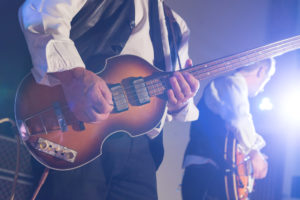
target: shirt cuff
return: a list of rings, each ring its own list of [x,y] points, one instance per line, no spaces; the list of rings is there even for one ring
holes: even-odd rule
[[[146,133],[147,136],[151,139],[153,139],[158,136],[161,132],[164,126],[167,116],[167,109],[165,109],[163,116],[159,124],[154,128]]]
[[[254,150],[258,151],[262,151],[260,150],[265,147],[266,143],[264,139],[262,138],[263,137],[257,134],[256,137],[255,143],[252,146],[248,147],[244,145],[240,144],[239,145],[239,149],[246,155],[247,155],[252,151]]]
[[[170,121],[175,120],[183,122],[188,122],[197,120],[199,116],[199,112],[197,107],[195,105],[192,99],[188,102],[188,103],[180,112],[172,114],[167,114],[167,120]]]

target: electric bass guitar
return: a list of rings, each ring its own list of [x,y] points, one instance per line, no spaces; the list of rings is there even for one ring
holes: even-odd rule
[[[68,107],[61,86],[48,87],[43,85],[37,84],[31,74],[27,75],[19,85],[15,99],[15,117],[20,135],[25,145],[35,159],[47,167],[52,169],[61,170],[67,170],[77,168],[88,163],[101,155],[101,149],[104,142],[110,135],[120,131],[126,132],[133,137],[141,135],[150,131],[158,125],[166,110],[166,102],[165,93],[169,87],[169,78],[173,73],[162,72],[141,58],[131,55],[122,55],[108,59],[103,71],[99,72],[98,75],[107,82],[112,93],[114,104],[114,111],[109,115],[108,119],[98,123],[85,123],[78,121]],[[244,66],[300,48],[300,35],[290,38],[261,47],[234,55],[191,67],[183,70],[192,74],[199,80],[215,77],[234,70]]]

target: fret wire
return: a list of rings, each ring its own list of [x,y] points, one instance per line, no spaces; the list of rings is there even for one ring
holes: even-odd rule
[[[291,38],[290,38],[280,41],[272,43],[262,47],[257,48],[227,57],[220,59],[204,64],[196,65],[191,68],[182,70],[184,71],[188,71],[193,74],[195,72],[202,71],[202,69],[204,74],[205,73],[210,72],[215,69],[213,68],[217,68],[219,69],[221,64],[228,68],[234,61],[238,63],[245,63],[240,61],[240,59],[244,59],[247,65],[249,62],[249,58],[246,57],[252,56],[256,54],[261,54],[265,51],[270,51],[275,48],[276,50],[281,45],[290,47],[290,46],[298,40],[300,41],[300,36],[296,36]],[[124,88],[126,90],[130,90],[128,89],[133,88],[133,86],[128,86],[130,87]],[[277,53],[281,54],[282,49]],[[205,72],[203,69],[207,69],[207,71]],[[147,84],[148,89],[151,88]],[[203,67],[203,66],[207,66],[208,67]],[[157,87],[157,83],[155,83],[156,85]],[[272,55],[275,56],[277,55]]]
[[[151,84],[150,83],[150,87],[152,85],[152,88],[147,88],[151,91],[149,93],[153,92],[154,94],[152,95],[151,93],[150,96],[159,95],[157,94],[162,94],[165,89],[167,88],[166,84],[167,86],[166,79],[164,78],[158,78],[157,80],[156,78],[155,84]]]
[[[202,73],[212,73],[212,71],[217,70],[221,70],[219,69],[225,68],[225,72],[227,72],[231,70],[226,68],[229,68],[228,65],[236,66],[234,65],[237,64],[237,67],[243,63],[243,65],[249,64],[249,61],[255,62],[258,57],[261,56],[263,57],[259,60],[262,60],[266,58],[270,56],[268,55],[271,54],[271,55],[275,53],[277,54],[282,52],[282,50],[285,50],[287,45],[287,47],[291,47],[291,45],[289,44],[282,44],[280,45],[284,47],[282,48],[280,50],[275,43],[271,44],[261,48],[255,49],[235,55],[219,60],[215,61],[205,64],[203,64],[209,66],[207,67],[203,67],[203,65],[201,65],[202,69],[186,69],[186,71],[190,71],[191,73],[194,71]],[[268,53],[263,55],[264,51],[267,51]],[[275,44],[276,46],[275,50],[274,51],[274,46]],[[245,56],[241,57],[240,56],[244,54],[244,55]],[[217,65],[215,63],[219,63],[219,65]],[[273,48],[273,52],[271,51]],[[253,61],[250,59],[254,59]],[[217,66],[212,65],[214,64]],[[259,54],[261,55],[257,55],[258,54]],[[209,77],[204,77],[207,78]],[[229,64],[228,63],[229,60]]]

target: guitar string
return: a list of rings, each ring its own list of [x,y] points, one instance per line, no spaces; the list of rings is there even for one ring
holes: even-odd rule
[[[257,58],[258,56],[253,53],[261,53],[261,54],[265,51],[271,51],[273,47],[268,49],[263,49],[263,50],[259,52],[255,49],[249,51],[255,51],[244,55],[245,59],[242,61],[237,60],[236,64],[231,62],[226,62],[222,60],[220,60],[217,64],[213,63],[215,61],[209,62],[211,63],[205,64],[195,65],[191,67],[192,69],[185,69],[188,71],[195,74],[196,76],[201,75],[206,75],[206,73],[210,72],[224,68],[224,66],[219,66],[222,64],[230,65],[239,64],[243,62],[244,61],[248,64],[249,60]],[[165,77],[161,78],[158,78],[147,81],[144,83],[149,87],[156,88],[161,88],[161,85],[166,86],[165,80],[167,78]],[[136,92],[134,90],[133,92],[134,86],[130,86],[124,88],[128,97],[128,98],[132,98],[136,96]],[[240,54],[225,58],[225,59],[233,61],[237,59],[234,57],[239,57],[243,54],[245,54],[245,52],[240,53]],[[282,48],[276,48],[276,50],[280,52],[287,47],[284,47],[291,45],[287,43],[283,45],[285,46]],[[193,67],[198,67],[196,66],[200,67],[198,69],[194,69]],[[203,67],[206,65],[210,66],[209,68],[207,67]],[[248,57],[253,56],[250,58]],[[273,52],[268,52],[271,53]]]
[[[225,68],[228,68],[228,65],[234,66],[234,64],[239,64],[244,62],[249,64],[249,60],[254,59],[262,55],[256,55],[259,54],[263,54],[265,50],[270,54],[274,54],[274,52],[278,51],[278,53],[282,53],[282,50],[289,51],[292,50],[284,50],[288,47],[292,47],[296,49],[298,47],[295,45],[295,41],[293,37],[288,43],[284,41],[280,41],[276,43],[273,43],[264,47],[259,48],[248,51],[219,60],[213,61],[206,64],[194,65],[189,69],[185,69],[196,76],[206,75],[208,73]],[[154,93],[152,94],[155,95],[162,94],[166,87],[166,78],[170,76],[165,77],[153,79],[145,82],[146,87],[152,89],[149,91]],[[126,96],[134,100],[138,92],[130,90],[135,88],[134,86],[130,86],[123,89],[127,91]],[[50,108],[46,108],[45,110],[38,113],[36,115],[40,115],[47,111]],[[276,51],[272,52],[271,50],[275,48]],[[279,45],[278,49],[278,43],[286,43]],[[244,60],[241,61],[239,60],[244,57]],[[226,70],[231,72],[231,68]],[[261,56],[263,56],[267,58],[266,54]],[[63,107],[68,107],[68,105],[64,105]],[[34,115],[29,118],[36,117]],[[232,61],[237,61],[233,64]],[[289,43],[293,43],[293,45],[289,44]],[[138,101],[134,102],[138,104]],[[225,71],[223,69],[222,73]],[[221,65],[225,65],[225,67]],[[250,58],[248,57],[253,56]],[[209,67],[204,66],[210,66]]]
[[[233,61],[236,61],[236,65],[237,64],[245,62],[246,65],[248,63],[250,59],[254,59],[259,57],[260,56],[265,56],[262,58],[266,58],[270,56],[258,55],[255,54],[263,54],[265,51],[276,50],[275,52],[278,54],[282,53],[282,50],[285,50],[287,46],[288,47],[294,47],[290,44],[291,42],[294,46],[296,41],[295,38],[291,38],[288,44],[286,41],[278,41],[280,42],[270,44],[263,47],[258,48],[238,54],[233,56],[227,57],[223,59],[210,62],[211,63],[196,65],[192,66],[190,69],[186,69],[186,71],[188,71],[193,74],[194,72],[196,75],[207,75],[204,73],[207,73],[224,68],[224,66],[220,66],[220,64],[227,65],[231,65],[235,64]],[[159,83],[154,83],[154,85],[159,85]],[[244,60],[242,60],[241,62],[241,55],[243,59],[244,56]],[[280,45],[277,44],[280,43],[284,43]],[[271,52],[269,52],[269,54],[274,54]],[[298,41],[298,37],[297,35],[297,39]],[[158,78],[158,80],[162,80],[160,79]],[[281,48],[277,48],[280,47],[281,45]],[[253,56],[250,58],[248,57]],[[148,85],[151,86],[151,84]],[[130,87],[127,88],[130,89]],[[130,92],[129,95],[131,95]],[[127,89],[126,87],[125,90]]]
[[[231,68],[228,67],[228,65],[234,67],[235,64],[237,64],[236,68],[239,68],[239,65],[243,66],[253,59],[256,59],[260,57],[258,56],[262,56],[263,57],[259,60],[262,60],[269,57],[268,53],[269,54],[273,55],[272,54],[276,53],[278,54],[283,52],[281,51],[287,48],[285,47],[291,47],[291,45],[287,43],[280,45],[283,47],[279,48],[277,44],[274,48],[274,44],[271,48],[265,48],[261,50],[258,48],[259,49],[249,50],[253,52],[251,52],[246,54],[245,52],[241,53],[237,56],[233,56],[225,58],[224,60],[218,61],[216,62],[218,63],[212,63],[215,61],[206,64],[196,65],[192,67],[190,68],[192,69],[186,69],[186,71],[188,71],[196,76],[199,76],[204,75],[207,79],[206,75],[210,75],[212,71],[217,71],[221,69],[225,68],[225,70],[220,73],[231,71]],[[151,83],[146,86],[150,87],[156,88],[160,88],[161,83],[163,79],[161,78],[157,78],[158,82],[157,81],[153,84]],[[137,93],[133,91],[132,93],[125,93],[129,96]],[[241,61],[241,57],[242,53],[243,54],[245,54],[243,61]],[[267,50],[268,54],[262,55],[256,55],[259,54],[264,54],[265,50],[266,52]],[[128,88],[124,88],[125,90],[129,90],[133,87],[126,87]],[[275,47],[275,51],[270,53],[270,50],[274,49]],[[206,65],[210,67],[209,68],[204,66]],[[251,61],[253,62],[258,61],[256,60]],[[197,67],[198,66],[199,67],[194,69],[193,67]],[[296,41],[292,41],[290,42],[294,42]],[[230,68],[228,69],[226,70],[226,68]],[[160,92],[157,94],[161,94]],[[237,61],[235,62],[232,61]],[[244,63],[243,65],[241,64]]]
[[[195,65],[188,69],[185,70],[191,73],[198,73],[195,75],[201,75],[213,71],[224,68],[223,66],[218,66],[221,64],[225,65],[236,64],[232,61],[236,61],[237,64],[242,63],[243,63],[244,60],[246,65],[250,59],[254,59],[262,55],[255,55],[261,53],[262,54],[266,51],[274,50],[274,49],[278,51],[277,54],[282,54],[282,50],[288,51],[292,51],[288,49],[287,50],[284,48],[289,47],[294,47],[291,44],[295,46],[295,43],[299,40],[300,36],[295,36],[295,37],[280,41],[261,47],[247,51],[238,54],[213,61],[205,64]],[[253,57],[249,59],[250,55],[251,56]],[[296,46],[294,49],[298,48]],[[265,56],[266,58],[270,56]],[[277,48],[280,47],[281,45],[281,48]],[[272,51],[271,54],[272,56]],[[240,59],[245,59],[243,60]],[[200,69],[198,68],[201,67]]]
[[[288,43],[290,43],[294,44],[300,37],[300,36],[295,36],[297,37],[294,37],[284,40],[269,44],[265,46],[257,48],[247,51],[227,57],[226,57],[212,61],[208,63],[200,64],[200,66],[204,65],[208,65],[209,64],[214,65],[220,63],[221,63],[228,60],[232,60],[236,58],[243,57],[245,57],[245,55],[249,55],[255,53],[256,53],[260,50],[270,50],[275,47],[276,48],[284,45],[289,46],[290,44]],[[281,45],[278,45],[279,44]]]
[[[222,64],[232,65],[236,63],[234,63],[226,61],[228,60],[233,61],[237,59],[234,57],[241,57],[241,55],[246,54],[244,57],[245,57],[244,61],[248,64],[249,60],[257,57],[258,56],[254,54],[260,53],[256,50],[258,49],[254,49],[249,51],[238,54],[233,56],[227,57],[223,60],[219,60],[210,62],[206,64],[195,65],[190,68],[192,69],[185,69],[188,71],[195,74],[195,76],[204,75],[207,73],[218,70],[224,68],[224,66],[219,66]],[[155,93],[156,89],[160,89],[161,85],[166,86],[165,82],[166,77],[162,77],[164,78],[158,78],[150,80],[145,82],[148,88],[155,88],[151,90],[151,91]],[[130,89],[134,89],[134,86],[130,86],[123,89],[129,93],[126,93],[126,94],[128,98],[132,98],[136,96],[136,92]],[[262,53],[265,51],[269,51],[275,48],[275,49],[280,52],[287,47],[284,46],[290,46],[290,44],[288,43],[284,43],[282,48],[276,48],[277,46],[273,47],[277,44],[269,44],[273,46],[268,49],[264,49],[260,52]],[[237,65],[238,64],[242,61],[237,61]],[[194,67],[198,67],[199,68],[195,69],[194,68]],[[203,67],[207,65],[208,67]],[[289,41],[292,42],[296,42],[294,41]],[[216,64],[213,62],[217,62]],[[160,92],[157,94],[161,94]],[[250,58],[248,57],[253,56]]]
[[[255,54],[262,54],[266,51],[269,51],[273,49],[274,49],[274,47],[271,48],[267,49],[263,49],[259,51],[253,51],[249,54],[247,54],[244,56],[244,60],[241,60],[241,58],[237,58],[235,57],[239,57],[244,54],[242,53],[238,55],[240,56],[234,56],[227,58],[228,59],[224,61],[222,60],[218,62],[216,63],[218,64],[212,63],[212,64],[210,63],[198,65],[196,67],[198,66],[198,68],[188,70],[188,71],[195,72],[199,74],[216,70],[221,68],[224,66],[219,66],[220,64],[227,65],[243,63],[245,60],[246,64],[250,59],[256,58],[260,56],[268,57],[270,56],[258,55]],[[276,51],[275,51],[277,54],[281,52],[287,48],[285,47],[292,47],[294,48],[295,44],[293,44],[294,46],[291,46],[290,44],[286,44],[284,45],[280,45],[283,47],[279,48],[275,48]],[[272,55],[274,53],[272,52],[267,52]],[[226,61],[229,59],[231,59],[230,61]],[[235,63],[231,61],[236,61]],[[209,66],[209,68],[207,67],[205,66]],[[277,50],[278,52],[276,52]],[[298,42],[299,44],[299,41]]]
[[[196,71],[194,75],[195,75],[196,79],[198,77],[199,81],[200,80],[207,78],[211,73],[215,76],[216,75],[227,72],[234,70],[232,69],[237,69],[248,64],[251,60],[251,63],[254,63],[265,59],[273,55],[274,55],[274,53],[280,54],[282,52],[279,50],[276,52],[272,52],[264,55],[254,56],[246,60],[229,63],[222,64],[222,65],[216,68],[208,69],[210,70],[203,69],[199,69],[199,71]],[[213,71],[215,73],[212,73]]]
[[[251,60],[251,64],[252,63],[265,59],[273,55],[274,53],[274,52],[268,53],[268,54],[256,56],[254,55],[253,57],[247,56],[248,58],[244,60],[232,60],[237,62],[227,62],[216,65],[216,67],[212,67],[208,69],[207,68],[202,66],[202,69],[195,70],[192,72],[194,72],[196,76],[204,74],[203,75],[209,74],[209,72],[216,71],[224,68],[226,69],[227,67],[229,71],[230,70],[235,67],[236,68],[240,68],[238,67],[248,64]],[[275,54],[276,52],[277,54],[281,53],[280,48],[277,53],[275,50]],[[224,71],[227,72],[227,71],[228,70]],[[260,53],[262,53],[261,51]],[[270,53],[270,56],[269,55]]]

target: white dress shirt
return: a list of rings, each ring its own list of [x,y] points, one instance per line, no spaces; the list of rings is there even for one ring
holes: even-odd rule
[[[239,147],[244,154],[248,154],[252,150],[260,150],[265,146],[265,142],[263,138],[257,133],[255,129],[250,111],[248,92],[247,84],[245,78],[238,72],[232,75],[217,79],[210,84],[204,95],[205,101],[209,109],[221,116],[221,118],[225,120],[229,127],[233,128],[235,136],[239,143]]]
[[[74,16],[79,12],[86,2],[86,0],[26,0],[19,10],[19,20],[27,42],[32,59],[33,65],[32,72],[37,82],[43,84],[52,86],[60,83],[55,79],[46,73],[65,71],[78,67],[85,67],[85,66],[76,48],[74,43],[70,38],[71,22]],[[153,64],[154,57],[154,53],[149,32],[148,5],[148,0],[134,0],[135,6],[135,26],[121,54],[131,54],[139,56]],[[159,15],[162,35],[163,49],[165,57],[166,69],[168,71],[178,70],[178,66],[172,70],[169,45],[167,27],[166,27],[162,1],[159,0]],[[182,34],[182,41],[179,47],[179,54],[183,63],[188,57],[188,46],[189,30],[183,19],[173,11],[174,16],[179,24]],[[191,99],[186,107],[174,116],[169,115],[167,119],[171,120],[174,118],[180,121],[190,121],[198,119],[198,110]],[[156,132],[161,130],[162,126]]]
[[[236,137],[238,141],[238,146],[241,151],[246,155],[252,150],[256,150],[260,151],[265,145],[265,142],[261,135],[258,134],[255,129],[250,111],[249,101],[248,96],[248,89],[247,84],[245,78],[238,72],[232,75],[219,78],[212,81],[207,87],[203,95],[204,100],[209,109],[220,116],[227,124],[233,130]],[[210,163],[216,166],[215,162],[207,158],[201,156],[191,155],[187,155],[184,161],[183,168],[193,164],[203,164]]]

